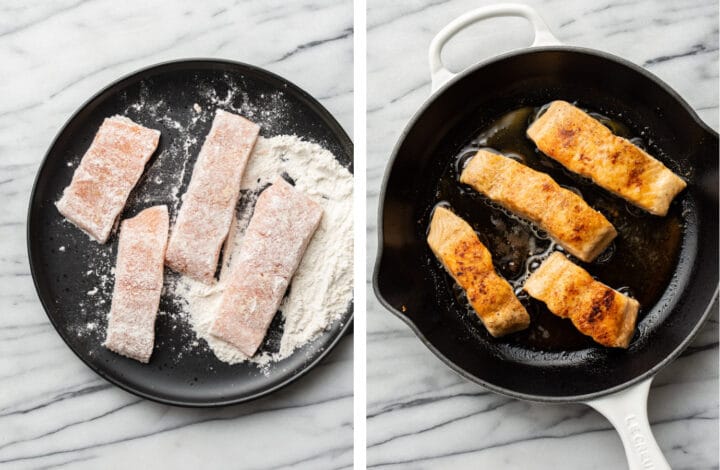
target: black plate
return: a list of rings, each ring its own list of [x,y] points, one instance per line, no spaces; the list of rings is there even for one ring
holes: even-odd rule
[[[114,263],[117,236],[113,235],[105,246],[97,244],[63,219],[54,205],[69,182],[76,166],[104,118],[116,114],[125,114],[136,122],[162,131],[159,147],[130,198],[121,218],[131,217],[146,207],[166,202],[174,218],[175,208],[169,198],[169,188],[176,185],[180,195],[184,193],[198,151],[209,129],[214,113],[211,97],[222,102],[218,107],[237,110],[262,125],[261,136],[295,134],[329,149],[342,165],[353,172],[353,145],[346,133],[333,117],[311,96],[285,79],[266,71],[246,64],[216,60],[184,60],[160,64],[138,71],[110,85],[89,100],[69,119],[52,144],[39,170],[31,196],[28,219],[28,250],[31,271],[38,295],[52,324],[74,353],[101,376],[131,393],[163,403],[185,406],[221,406],[254,399],[274,391],[296,379],[313,367],[331,350],[351,324],[353,312],[352,303],[342,319],[314,341],[297,350],[290,357],[262,368],[248,363],[229,365],[218,360],[200,339],[200,346],[188,347],[192,340],[191,328],[171,299],[163,296],[156,325],[156,345],[148,366],[114,354],[101,347],[112,288],[111,268]],[[274,321],[263,349],[270,350],[277,346],[282,326],[279,314]],[[146,106],[137,108],[131,105],[145,100]],[[197,141],[185,148],[182,144],[193,138]],[[203,109],[199,114],[193,107],[196,103]],[[88,329],[87,323],[98,326],[93,330]],[[189,129],[181,132],[176,124]],[[166,269],[166,277],[175,275]]]

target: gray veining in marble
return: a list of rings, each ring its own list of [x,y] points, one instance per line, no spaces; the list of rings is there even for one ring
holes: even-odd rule
[[[191,57],[220,57],[259,65],[289,79],[319,99],[352,134],[352,1],[156,1],[65,0],[50,2],[32,0],[0,3],[0,259],[0,468],[298,468],[317,469],[346,468],[352,465],[352,337],[344,339],[318,367],[296,383],[271,396],[251,403],[217,410],[191,410],[160,405],[137,398],[107,383],[82,364],[64,344],[46,318],[32,286],[25,249],[25,220],[30,189],[41,158],[63,123],[85,100],[106,84],[139,68],[167,60]]]
[[[604,469],[627,468],[620,439],[601,415],[583,405],[557,406],[520,402],[491,393],[458,377],[433,356],[402,322],[383,309],[372,294],[368,294],[368,466],[375,468],[411,468]],[[718,5],[714,0],[654,1],[585,1],[535,0],[526,2],[536,7],[557,37],[565,43],[597,48],[619,55],[647,68],[679,92],[711,127],[718,128]],[[368,255],[367,272],[370,281],[376,248],[376,212],[379,190],[389,153],[408,120],[430,93],[427,48],[433,35],[458,15],[491,2],[486,0],[396,1],[368,0]],[[659,374],[650,393],[649,414],[657,440],[674,469],[718,469],[718,310],[682,357]],[[459,70],[492,55],[531,43],[530,28],[523,19],[503,19],[472,27],[450,41],[443,56],[452,70]]]

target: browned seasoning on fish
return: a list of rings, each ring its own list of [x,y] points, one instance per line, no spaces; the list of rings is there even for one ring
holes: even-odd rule
[[[558,185],[549,175],[532,169],[510,158],[485,150],[480,150],[468,163],[461,175],[461,182],[469,185],[489,198],[513,212],[537,225],[570,253],[584,261],[593,261],[610,243],[618,235],[613,226],[602,214],[591,207],[579,196],[573,192]]]
[[[672,199],[686,187],[686,182],[670,170],[662,163],[629,141],[612,133],[609,129],[592,117],[578,108],[564,101],[554,101],[547,110],[527,129],[527,134],[542,152],[560,163],[571,171],[591,179],[598,185],[652,214],[662,216],[666,215]]]
[[[528,328],[530,317],[515,295],[509,283],[495,272],[490,253],[477,236],[470,225],[451,211],[442,207],[437,207],[434,211],[427,240],[432,251],[455,280],[464,290],[471,305],[491,335],[497,337]]]
[[[639,307],[638,302],[593,279],[588,272],[573,263],[560,252],[554,252],[526,281],[524,289],[529,295],[544,302],[552,313],[563,318],[569,318],[580,332],[591,337],[600,344],[609,347],[627,348],[633,335]]]

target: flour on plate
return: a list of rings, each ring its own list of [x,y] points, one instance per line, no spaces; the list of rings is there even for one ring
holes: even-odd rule
[[[262,365],[288,357],[294,350],[312,340],[344,314],[352,300],[353,272],[353,222],[352,209],[353,181],[352,174],[338,163],[332,153],[316,144],[303,141],[297,136],[282,135],[270,138],[259,137],[242,181],[238,213],[225,245],[219,281],[216,285],[208,286],[184,276],[179,279],[173,289],[175,297],[182,299],[188,320],[198,337],[204,339],[217,357],[224,362],[236,363],[248,360]],[[219,306],[220,299],[234,256],[240,248],[243,233],[252,215],[254,204],[260,192],[278,176],[282,175],[293,181],[296,187],[320,204],[325,209],[320,225],[312,239],[292,281],[287,295],[279,308],[285,322],[279,350],[273,354],[266,352],[249,358],[233,346],[209,335],[209,330]]]
[[[156,348],[169,348],[176,363],[186,356],[211,350],[221,360],[232,364],[249,360],[267,370],[269,363],[288,357],[294,350],[312,340],[344,315],[352,299],[353,244],[352,221],[352,175],[336,161],[334,156],[320,145],[303,141],[297,136],[280,135],[269,139],[259,138],[243,179],[237,219],[230,232],[222,261],[220,282],[213,286],[205,286],[169,270],[165,271],[163,299],[170,300],[170,305],[161,304],[158,314],[173,337],[156,336]],[[275,328],[268,333],[273,339],[273,353],[259,353],[250,360],[232,346],[209,336],[208,331],[217,310],[229,264],[252,214],[255,201],[261,190],[283,173],[295,182],[296,186],[324,207],[323,219],[290,285],[288,294],[280,308],[284,322],[279,348],[276,339],[280,332]],[[293,128],[288,109],[292,106],[282,90],[251,98],[245,91],[243,82],[226,74],[220,87],[215,81],[200,81],[192,103],[183,114],[164,95],[155,96],[146,82],[141,82],[137,96],[126,96],[125,109],[120,113],[144,123],[158,123],[163,131],[164,144],[134,191],[142,205],[167,204],[173,219],[181,204],[182,190],[193,168],[191,155],[197,155],[205,138],[198,133],[200,126],[209,126],[217,108],[241,115],[259,124],[266,134],[276,135]],[[104,341],[113,288],[115,256],[111,245],[92,244],[90,249],[92,262],[84,277],[89,286],[84,300],[80,303],[72,329],[77,336],[93,338],[98,346]],[[68,165],[76,167],[82,155],[77,155]],[[67,245],[67,254],[77,249]]]

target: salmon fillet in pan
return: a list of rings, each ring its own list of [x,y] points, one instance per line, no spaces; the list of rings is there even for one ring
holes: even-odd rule
[[[540,227],[569,252],[583,261],[589,262],[593,260],[607,247],[617,234],[613,226],[602,214],[591,207],[579,196],[573,192],[560,186],[548,175],[534,170],[510,158],[481,149],[467,164],[461,175],[461,182],[469,185],[489,198]]]
[[[222,295],[219,311],[210,331],[212,335],[233,345],[249,357],[254,355],[264,339],[270,324],[280,305],[286,290],[321,219],[323,211],[320,205],[279,177],[274,183],[262,192],[258,198],[252,217],[241,242],[240,251],[232,261],[232,268],[226,288]]]
[[[205,283],[212,283],[216,271],[220,250],[229,232],[239,194],[242,176],[259,133],[258,125],[240,116],[221,110],[217,110],[211,129],[201,149],[187,190],[182,199],[182,204],[171,233],[165,261],[169,268]]]
[[[591,337],[599,344],[610,347],[627,348],[633,335],[640,303],[635,300],[618,292],[604,284],[593,279],[588,272],[571,262],[561,252],[554,252],[526,281],[524,289],[529,295],[545,303],[551,312],[563,318],[569,318],[580,332]]]
[[[516,297],[510,284],[495,272],[490,253],[480,240],[470,225],[451,211],[443,207],[437,207],[434,211],[430,225],[427,241],[434,254],[465,292],[470,303],[490,334],[495,337],[501,336],[527,328],[530,321],[528,313]]]
[[[121,115],[105,119],[73,175],[70,185],[66,187],[60,200],[56,202],[56,207],[64,217],[100,243],[106,242],[132,190],[143,173],[146,164],[158,146],[161,131],[146,128]]]
[[[121,225],[115,273],[115,281],[106,338],[104,346],[117,353],[144,363],[148,362],[153,350],[154,340],[154,326],[163,286],[163,262],[167,242],[169,221],[167,207],[163,205],[145,209],[133,218],[124,220]]]
[[[686,182],[660,162],[626,139],[615,135],[605,126],[578,108],[564,101],[554,101],[551,105],[528,129],[527,134],[542,152],[554,159],[573,172],[591,179],[598,185],[652,214],[662,216],[666,215],[670,204],[674,197],[686,187]]]

